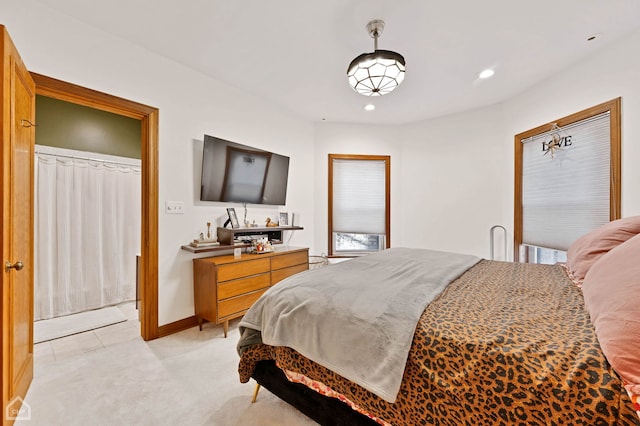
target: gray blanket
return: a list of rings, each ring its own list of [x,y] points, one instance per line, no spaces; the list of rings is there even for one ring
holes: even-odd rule
[[[308,271],[292,276],[269,289],[251,308],[240,322],[241,339],[238,348],[257,341],[257,334],[244,329],[260,330],[263,343],[274,346],[288,346],[317,363],[356,383],[389,402],[394,402],[398,393],[417,322],[425,308],[452,281],[478,262],[479,257],[421,249],[394,248],[322,268]]]

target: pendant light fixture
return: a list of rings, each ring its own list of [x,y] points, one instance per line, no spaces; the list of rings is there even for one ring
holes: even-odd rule
[[[403,56],[396,52],[378,49],[378,39],[381,35],[383,31],[385,23],[381,20],[372,20],[367,25],[367,29],[371,37],[374,38],[374,52],[361,54],[350,63],[347,73],[349,83],[354,90],[360,94],[367,96],[381,96],[391,92],[403,81],[405,74],[405,61]]]

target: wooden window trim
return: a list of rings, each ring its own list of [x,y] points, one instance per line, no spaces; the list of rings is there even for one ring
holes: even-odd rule
[[[328,157],[328,249],[329,257],[333,257],[337,258],[344,257],[352,257],[349,256],[334,255],[332,242],[333,234],[333,160],[356,160],[379,161],[385,161],[385,180],[386,184],[385,193],[385,245],[387,249],[390,248],[390,218],[391,214],[390,209],[390,168],[391,158],[387,155],[368,155],[346,154],[329,154]]]
[[[515,159],[514,174],[515,179],[514,188],[514,261],[520,261],[520,249],[523,239],[523,224],[522,193],[523,149],[521,141],[548,131],[555,122],[561,128],[574,123],[608,112],[610,113],[610,140],[611,158],[610,203],[610,220],[615,220],[621,218],[621,97],[614,99],[526,131],[514,136],[514,155]]]

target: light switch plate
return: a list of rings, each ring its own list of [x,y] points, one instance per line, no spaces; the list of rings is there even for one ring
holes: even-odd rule
[[[184,202],[180,201],[166,201],[165,204],[165,213],[168,214],[184,214]]]

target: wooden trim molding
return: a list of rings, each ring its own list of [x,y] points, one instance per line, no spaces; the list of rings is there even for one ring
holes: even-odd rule
[[[158,138],[159,110],[156,108],[55,79],[35,73],[30,73],[36,84],[36,94],[45,96],[141,120],[141,152],[142,174],[141,190],[142,194],[141,231],[141,253],[139,273],[140,284],[141,336],[145,341],[160,337],[158,323]]]
[[[196,316],[192,316],[177,321],[160,326],[158,330],[158,337],[162,337],[182,331],[193,327],[198,326],[198,320]]]
[[[390,248],[390,218],[391,214],[390,209],[390,184],[391,175],[390,168],[391,158],[387,155],[367,155],[345,154],[328,154],[328,252],[330,257],[353,257],[336,255],[333,251],[332,237],[333,231],[333,162],[335,159],[350,160],[385,161],[385,180],[386,184],[385,193],[385,220],[386,242],[385,241],[386,248]]]
[[[526,261],[526,259],[520,259],[520,246],[523,240],[522,186],[522,172],[523,150],[521,141],[540,134],[549,131],[552,125],[556,124],[561,128],[573,123],[578,122],[610,111],[610,154],[611,158],[610,175],[610,220],[620,219],[621,213],[621,97],[614,99],[526,131],[514,136],[514,157],[515,161],[514,172],[514,261]]]

